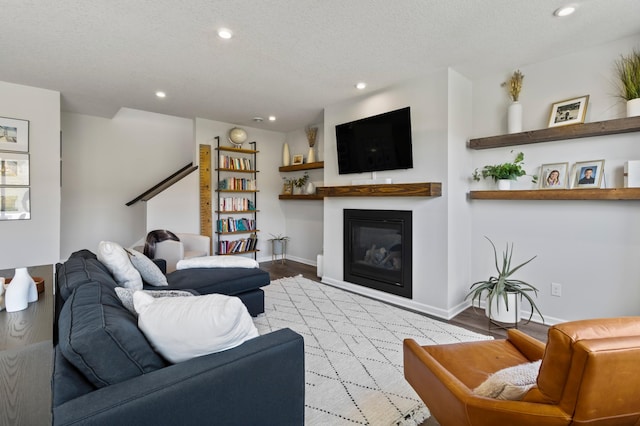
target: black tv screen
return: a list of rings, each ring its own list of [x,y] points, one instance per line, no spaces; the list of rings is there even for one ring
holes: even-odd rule
[[[410,111],[410,106],[397,110],[342,124],[336,125],[336,137],[339,174],[345,174],[413,168],[412,154],[412,141]]]

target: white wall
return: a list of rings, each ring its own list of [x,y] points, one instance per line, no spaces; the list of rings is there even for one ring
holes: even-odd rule
[[[62,119],[63,188],[62,193],[61,255],[64,260],[74,251],[85,248],[95,251],[100,240],[111,240],[126,246],[133,244],[146,235],[145,204],[141,201],[127,208],[126,203],[169,176],[193,160],[193,120],[124,108],[111,119],[64,112]]]
[[[30,196],[31,216],[30,220],[0,221],[0,269],[6,269],[56,263],[59,259],[60,247],[60,92],[7,83],[0,81],[0,116],[29,121]]]
[[[407,106],[411,106],[414,168],[407,170],[377,172],[377,178],[392,178],[394,183],[423,182],[443,182],[443,197],[424,198],[420,197],[367,197],[327,198],[324,202],[324,239],[325,255],[323,281],[347,289],[444,317],[451,317],[448,277],[448,245],[449,231],[448,214],[448,201],[451,194],[448,190],[448,97],[449,71],[445,69],[415,80],[351,101],[325,108],[324,137],[325,181],[327,185],[349,185],[352,179],[369,178],[369,174],[338,175],[334,125]],[[413,299],[411,300],[344,282],[343,277],[343,211],[347,208],[370,209],[392,209],[413,211]],[[456,107],[455,111],[467,114],[463,108]],[[457,164],[460,160],[454,157],[450,160]],[[468,90],[463,83],[461,90]]]
[[[282,156],[282,149],[285,139],[284,133],[240,126],[248,132],[248,140],[244,147],[250,149],[248,141],[256,141],[257,153],[258,182],[257,207],[258,211],[257,216],[259,233],[258,252],[258,261],[271,260],[271,244],[267,241],[270,233],[283,235],[286,231],[284,212],[278,199],[282,183],[278,170]],[[219,136],[221,141],[221,145],[230,146],[226,136],[229,129],[236,126],[232,124],[205,119],[195,118],[195,149],[197,154],[201,144],[207,144],[212,146],[212,184],[215,185],[217,181],[215,157],[219,154],[213,148],[218,145],[214,137]],[[216,202],[212,202],[213,211],[217,208]],[[217,200],[216,192],[212,193],[213,200]],[[211,212],[214,216],[214,228],[216,219],[215,212]],[[214,235],[214,252],[216,247]]]
[[[473,200],[472,205],[472,280],[485,279],[494,272],[492,250],[483,236],[491,237],[501,251],[507,241],[515,243],[514,262],[521,262],[537,254],[537,259],[518,272],[518,277],[540,288],[538,305],[548,323],[585,318],[640,314],[640,223],[638,219],[640,203],[635,201],[497,201]],[[590,94],[586,122],[624,117],[624,106],[615,97],[613,64],[616,59],[640,44],[637,36],[544,62],[519,67],[525,76],[520,100],[524,108],[524,130],[546,128],[552,102]],[[542,163],[586,161],[604,159],[607,187],[623,186],[622,166],[625,161],[640,159],[638,133],[627,134],[473,151],[473,164],[468,174],[475,168],[511,160],[516,152],[523,151],[528,172],[535,174]],[[505,89],[500,86],[512,70],[506,70],[505,75],[491,75],[473,80],[473,138],[505,133],[508,101]],[[562,297],[550,297],[551,282],[562,284]],[[532,187],[528,178],[519,178],[517,188]],[[472,189],[487,188],[491,182],[470,185]]]
[[[199,174],[200,170],[196,170],[161,193],[146,202],[146,226],[147,232],[158,229],[167,229],[177,233],[189,233],[200,234],[199,195]]]

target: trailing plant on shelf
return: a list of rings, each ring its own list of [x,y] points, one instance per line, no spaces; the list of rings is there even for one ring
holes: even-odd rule
[[[498,303],[499,298],[503,299],[507,310],[509,309],[508,300],[508,296],[511,292],[521,299],[525,298],[531,306],[531,312],[527,321],[531,321],[534,311],[538,313],[544,322],[544,318],[530,294],[532,293],[537,296],[538,289],[532,285],[520,280],[512,279],[514,273],[537,257],[537,255],[517,266],[512,267],[511,263],[513,252],[513,243],[507,243],[506,248],[502,256],[502,266],[499,265],[498,260],[497,250],[492,240],[485,236],[493,248],[494,254],[495,265],[498,275],[489,277],[489,279],[476,282],[471,285],[470,290],[465,299],[471,298],[472,306],[477,299],[478,307],[482,297],[486,291],[486,296],[487,312],[491,312],[492,306]]]
[[[299,178],[295,179],[292,180],[294,186],[298,188],[300,188],[304,187],[309,180],[310,177],[309,176],[308,172],[305,172],[303,176]]]
[[[622,55],[615,63],[616,71],[619,81],[620,91],[619,96],[626,101],[632,100],[640,97],[640,50],[635,49],[627,56]]]
[[[487,165],[481,170],[476,169],[472,175],[472,177],[475,181],[479,181],[483,178],[491,178],[495,181],[502,180],[502,179],[515,180],[519,177],[526,175],[526,172],[523,167],[524,163],[524,154],[521,152],[516,155],[515,161],[494,165]],[[532,175],[532,182],[537,183],[538,175]]]

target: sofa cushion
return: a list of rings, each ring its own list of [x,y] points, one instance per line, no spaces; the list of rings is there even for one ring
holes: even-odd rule
[[[62,301],[66,300],[76,288],[88,283],[95,282],[103,284],[114,289],[118,285],[111,274],[105,266],[94,257],[72,256],[58,268],[56,275],[56,286]]]
[[[134,292],[141,291],[156,298],[163,297],[185,297],[198,295],[186,290],[135,290],[122,287],[118,287],[114,290],[124,307],[136,316],[138,315],[134,308],[133,297]]]
[[[96,282],[90,282],[76,288],[63,306],[59,320],[59,345],[63,355],[73,365],[96,387],[105,387],[161,368],[166,365],[161,356],[156,353],[137,326],[136,318],[123,307],[113,289]]]
[[[99,261],[105,265],[112,274],[120,286],[141,290],[143,286],[141,275],[135,268],[131,262],[127,253],[124,248],[115,242],[105,241],[100,241],[97,256]]]
[[[205,295],[196,297],[162,298],[155,298],[141,291],[136,291],[133,296],[135,309],[138,313],[138,325],[158,352],[171,362],[176,363],[200,356],[233,348],[259,335],[246,308],[239,298],[216,294]]]
[[[167,286],[168,284],[165,274],[161,270],[155,263],[141,252],[131,249],[133,250],[127,250],[131,262],[135,269],[139,272],[144,283],[154,286]]]
[[[258,268],[259,266],[258,262],[251,258],[239,256],[229,256],[219,255],[217,256],[208,256],[188,258],[183,259],[177,262],[176,268],[177,270],[194,268],[228,268],[232,267],[245,268]]]
[[[258,268],[249,269],[247,268],[193,268],[174,271],[166,276],[169,284],[169,289],[193,289],[202,294],[210,294],[214,293],[230,295],[236,295],[268,285],[270,281],[269,273]]]

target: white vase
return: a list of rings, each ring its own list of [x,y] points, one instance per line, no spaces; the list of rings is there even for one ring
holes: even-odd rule
[[[637,99],[628,100],[626,105],[627,113],[627,117],[631,117],[640,116],[640,98],[635,98]]]
[[[305,193],[308,194],[315,194],[316,188],[313,182],[308,182],[305,188]]]
[[[14,312],[23,310],[27,308],[28,303],[38,301],[38,296],[37,289],[34,281],[28,273],[26,268],[16,268],[15,274],[10,283],[6,286],[5,299],[5,303],[7,312]]]
[[[290,164],[290,154],[289,147],[287,143],[285,143],[283,149],[283,166],[289,166]]]
[[[498,190],[510,190],[511,182],[511,180],[507,179],[499,179],[498,182]]]
[[[522,132],[522,118],[523,112],[522,105],[518,101],[514,101],[509,105],[507,118],[508,130],[509,134]]]
[[[518,305],[519,301],[516,293],[507,293],[508,305],[508,310],[505,304],[503,297],[494,297],[491,304],[491,310],[489,310],[488,300],[485,309],[486,316],[492,320],[504,323],[515,323],[519,321],[520,314]]]
[[[313,147],[309,147],[309,149],[307,157],[307,163],[312,163],[316,161],[315,156],[315,152]]]

